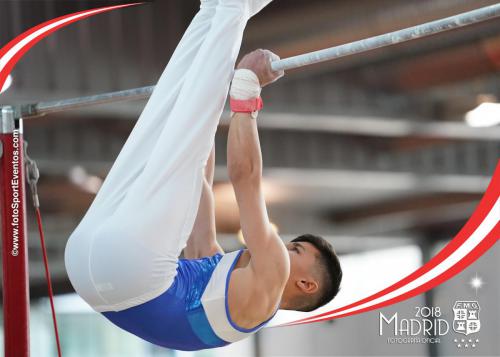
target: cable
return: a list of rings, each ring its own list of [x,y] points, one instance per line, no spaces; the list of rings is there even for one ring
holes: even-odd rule
[[[26,176],[32,195],[33,203],[35,210],[42,252],[49,298],[54,329],[58,354],[58,357],[62,357],[61,346],[59,336],[57,321],[54,303],[54,298],[51,278],[48,261],[44,234],[39,201],[37,190],[37,184],[39,177],[39,171],[35,162],[28,156],[27,151],[28,144],[25,140],[24,145],[24,156],[26,171]]]
[[[45,269],[45,273],[48,289],[50,303],[53,323],[58,353],[58,357],[62,357],[60,341],[59,337],[57,321],[54,304],[52,284],[51,279],[48,262],[47,254],[45,245],[45,241],[41,216],[39,207],[35,207],[37,223],[38,225],[40,239],[43,256],[43,260]]]

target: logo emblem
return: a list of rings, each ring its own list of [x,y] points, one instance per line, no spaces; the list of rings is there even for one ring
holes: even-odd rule
[[[479,332],[480,328],[480,322],[479,317],[480,307],[478,301],[456,301],[453,307],[454,315],[453,325],[453,329],[455,332],[467,335]]]

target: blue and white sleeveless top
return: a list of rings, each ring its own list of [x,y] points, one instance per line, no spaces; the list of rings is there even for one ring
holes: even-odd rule
[[[243,250],[223,255],[219,254],[209,257],[194,260],[180,259],[178,263],[177,274],[172,284],[168,290],[159,296],[145,303],[117,312],[101,312],[104,316],[116,325],[151,343],[172,349],[188,351],[221,347],[245,338],[263,327],[270,319],[251,329],[240,328],[232,320],[229,313],[227,297],[230,276]]]

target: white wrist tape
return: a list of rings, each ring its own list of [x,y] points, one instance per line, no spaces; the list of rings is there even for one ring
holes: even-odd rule
[[[245,100],[259,98],[261,93],[261,88],[259,80],[257,76],[253,71],[246,69],[237,69],[234,74],[231,86],[230,93],[230,97],[234,99],[241,100]]]

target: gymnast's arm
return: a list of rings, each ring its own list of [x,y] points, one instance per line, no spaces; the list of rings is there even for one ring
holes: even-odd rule
[[[241,113],[236,113],[231,120],[228,138],[228,145],[227,156],[229,176],[234,189],[240,213],[240,221],[242,232],[251,255],[249,269],[239,269],[232,274],[247,274],[247,276],[234,280],[235,284],[241,282],[241,289],[256,289],[270,297],[280,296],[283,290],[289,274],[289,258],[288,253],[281,239],[271,227],[267,212],[262,186],[262,158],[256,120],[249,114]],[[261,84],[267,84],[282,76],[282,73],[273,73],[270,69],[270,58],[264,51],[256,51],[243,59],[238,68],[244,68],[252,70],[259,78]],[[271,298],[268,302],[274,305],[270,308],[275,309],[275,300]]]
[[[184,257],[187,259],[194,259],[213,255],[217,253],[224,253],[216,239],[215,211],[214,206],[214,197],[212,189],[214,172],[215,156],[214,147],[205,166],[205,173],[203,181],[202,191],[197,216],[190,237],[184,250]]]

